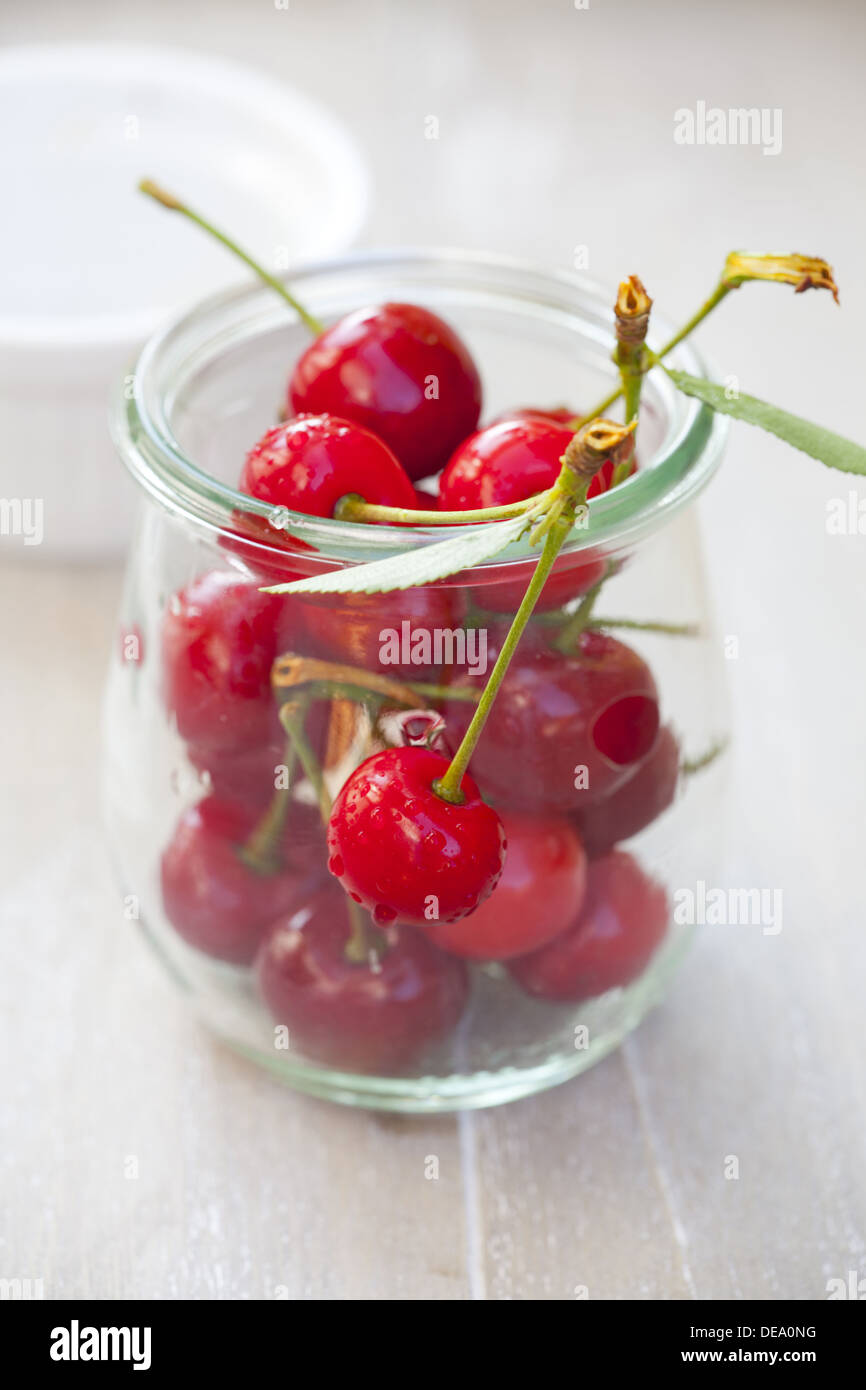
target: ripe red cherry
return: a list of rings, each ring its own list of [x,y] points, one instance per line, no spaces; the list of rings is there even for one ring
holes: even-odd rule
[[[527,412],[507,417],[475,433],[461,444],[449,462],[441,478],[438,505],[440,510],[471,510],[522,501],[552,486],[561,471],[561,458],[574,436],[572,430],[543,416]],[[536,611],[559,607],[590,589],[604,575],[604,562],[593,558],[577,564],[563,556],[546,584]],[[472,595],[480,607],[499,612],[515,612],[522,599],[530,576],[512,581],[503,576],[504,582],[474,587]]]
[[[547,1000],[579,1002],[631,983],[642,973],[667,931],[669,911],[666,890],[647,875],[630,855],[616,851],[589,864],[586,898],[583,909],[572,928],[533,953],[508,963],[509,972],[527,993]]]
[[[660,816],[673,803],[679,776],[679,744],[669,727],[660,729],[653,749],[627,781],[608,795],[582,809],[578,806],[574,820],[587,851],[593,858],[605,854],[617,844],[636,835]]]
[[[509,421],[541,420],[559,426],[563,426],[580,419],[580,414],[568,407],[546,408],[523,408],[506,413],[491,423],[498,424]],[[611,459],[606,459],[590,484],[587,493],[588,500],[612,488],[615,465]],[[636,460],[632,458],[627,469],[623,469],[623,480],[637,470]]]
[[[284,645],[291,647],[294,606],[292,600],[261,593],[255,583],[229,572],[212,571],[198,578],[171,599],[166,610],[162,638],[164,699],[182,737],[201,751],[218,747],[224,752],[244,750],[273,742],[277,727],[270,683],[271,664]]]
[[[388,1073],[401,1071],[431,1044],[447,1036],[459,1022],[468,994],[467,970],[463,963],[440,952],[414,929],[392,925],[384,931],[386,948],[377,965],[354,963],[346,958],[345,950],[350,930],[346,899],[334,886],[318,891],[297,910],[275,923],[261,948],[256,965],[260,992],[274,1020],[288,1029],[290,1046],[312,1059],[354,1071]]]
[[[525,634],[501,686],[486,725],[472,757],[471,770],[493,802],[516,810],[565,812],[585,805],[619,786],[653,748],[659,725],[657,689],[649,668],[637,653],[615,638],[593,631],[581,634],[575,654],[564,656],[549,647],[539,633]],[[448,701],[445,710],[450,744],[454,744],[467,729],[473,708],[462,701]],[[461,676],[455,684],[479,683],[477,677]],[[581,769],[586,768],[587,788],[578,789],[574,783],[584,779]]]
[[[463,804],[455,805],[437,796],[432,784],[446,772],[449,760],[438,752],[419,747],[389,748],[370,757],[349,777],[334,802],[328,832],[329,868],[352,898],[366,907],[381,926],[396,921],[426,926],[431,920],[452,921],[469,914],[492,892],[501,874],[505,858],[505,835],[498,814],[483,802],[471,777],[462,779]]]
[[[508,418],[478,431],[462,442],[450,459],[441,477],[438,504],[440,510],[466,510],[505,505],[526,499],[552,486],[561,472],[561,457],[575,436],[573,431],[542,417],[528,415],[521,418]]]
[[[413,480],[440,470],[458,443],[476,428],[481,408],[481,383],[471,354],[452,328],[430,311],[412,304],[388,303],[351,312],[318,336],[296,364],[289,386],[289,405],[294,412],[330,413],[362,425],[385,441]],[[362,492],[368,501],[382,501]]]
[[[266,928],[278,915],[296,906],[308,877],[304,867],[316,845],[321,845],[321,826],[316,833],[307,809],[293,802],[279,848],[284,865],[275,872],[261,872],[246,864],[240,854],[263,814],[262,807],[209,795],[182,814],[161,861],[161,883],[164,912],[175,929],[189,944],[214,957],[241,965],[251,963]]]
[[[413,588],[394,594],[334,594],[304,596],[298,608],[306,628],[309,647],[321,656],[406,680],[423,681],[433,679],[441,665],[456,664],[458,649],[456,642],[444,636],[460,629],[466,609],[466,600],[460,588],[454,587]],[[436,662],[437,648],[444,660]],[[403,623],[409,624],[404,635]]]
[[[576,918],[584,899],[586,880],[586,856],[578,836],[566,820],[550,817],[535,819],[509,811],[502,816],[508,849],[503,875],[490,897],[465,920],[455,923],[437,923],[427,926],[427,935],[437,945],[458,956],[478,960],[503,960],[530,952],[564,931]]]
[[[332,414],[303,415],[269,429],[247,456],[239,483],[240,490],[265,502],[313,516],[332,518],[337,503],[348,494],[360,494],[367,502],[414,509],[416,496],[410,480],[388,447],[367,429]]]

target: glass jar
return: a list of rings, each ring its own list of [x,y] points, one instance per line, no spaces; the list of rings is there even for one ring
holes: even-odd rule
[[[470,768],[485,797],[503,810],[512,864],[488,902],[455,927],[390,927],[376,936],[382,959],[346,961],[347,899],[331,875],[313,784],[285,746],[277,707],[294,699],[329,794],[372,750],[429,734],[428,709],[443,716],[452,748],[496,641],[527,584],[534,560],[525,540],[482,567],[423,590],[367,597],[267,597],[260,585],[399,552],[456,534],[452,528],[361,526],[274,510],[233,490],[246,451],[277,418],[291,366],[308,339],[272,292],[254,285],[209,300],[148,343],[115,408],[113,427],[119,453],[144,491],[107,693],[104,789],[107,824],[127,906],[204,1022],[227,1043],[294,1087],[342,1102],[405,1111],[447,1110],[500,1103],[564,1081],[611,1051],[661,996],[690,936],[688,887],[713,879],[721,839],[727,706],[721,647],[711,631],[693,501],[720,459],[725,421],[676,393],[660,372],[645,382],[637,473],[592,502],[589,521],[564,551],[507,679],[528,678],[533,697],[501,694]],[[575,277],[539,273],[511,260],[485,255],[396,251],[361,254],[312,266],[292,279],[300,298],[325,321],[370,301],[414,300],[443,315],[466,340],[484,377],[484,420],[516,407],[589,406],[612,384],[610,299]],[[600,573],[607,574],[582,637],[574,636],[576,608]],[[549,643],[572,621],[572,655],[553,654]],[[701,373],[691,348],[680,348],[677,363]],[[421,628],[435,645],[413,652],[411,640]]]

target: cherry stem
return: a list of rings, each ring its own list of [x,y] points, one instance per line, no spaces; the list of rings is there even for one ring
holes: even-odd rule
[[[306,735],[304,724],[305,708],[290,700],[281,706],[279,713],[280,720],[293,745],[303,769],[315,791],[324,827],[328,827],[331,811],[331,801],[321,767]],[[350,922],[350,933],[344,948],[345,959],[357,964],[367,964],[381,957],[385,946],[384,937],[373,926],[352,898],[346,895],[346,905]]]
[[[542,498],[548,496],[545,492],[517,502],[496,507],[457,511],[425,510],[404,509],[366,502],[359,494],[348,494],[339,500],[332,514],[336,520],[355,522],[428,525],[470,524],[509,519],[524,514]]]
[[[713,292],[699,308],[664,345],[655,352],[644,349],[642,375],[646,374],[682,342],[717,306],[735,286],[720,281]],[[624,386],[620,384],[587,413],[571,422],[576,428],[604,414],[624,393]]]
[[[594,630],[614,628],[648,632],[680,637],[696,637],[700,635],[700,627],[696,624],[678,624],[655,621],[646,621],[617,618],[591,618],[586,624],[586,628]]]
[[[181,214],[215,239],[245,264],[254,274],[283,298],[316,337],[323,332],[324,325],[305,308],[277,277],[272,275],[258,262],[231,238],[202,216],[151,180],[145,179],[138,184],[139,191],[152,198],[163,207]]]
[[[294,747],[289,740],[286,753],[287,778],[285,787],[277,788],[266,810],[246,841],[237,851],[240,858],[251,870],[263,876],[269,876],[279,871],[283,866],[283,856],[280,849],[280,840],[284,830],[291,802],[293,777],[297,759]]]
[[[280,721],[291,742],[305,774],[312,785],[316,797],[323,823],[326,827],[330,819],[331,803],[321,768],[307,737],[304,726],[305,706],[299,706],[295,701],[287,701],[279,710]]]
[[[576,646],[582,633],[589,624],[594,605],[603,585],[617,567],[613,564],[608,563],[602,576],[584,595],[575,611],[564,624],[553,645],[558,651],[565,655],[572,653]]]
[[[434,782],[433,789],[441,798],[455,804],[461,804],[464,799],[460,785],[516,648],[561,548],[571,529],[576,501],[571,501],[547,532],[542,552],[528,587],[510,628],[466,733],[445,774]]]
[[[645,341],[649,324],[652,301],[637,275],[632,275],[620,284],[614,309],[617,344],[612,357],[619,369],[625,400],[625,417],[628,422],[638,417],[644,371]]]
[[[691,776],[705,769],[727,750],[728,741],[725,737],[715,742],[705,753],[694,759],[685,759],[681,761],[679,771],[686,776]]]
[[[410,707],[416,704],[421,688],[419,684],[402,682],[390,677],[345,664],[287,653],[277,658],[272,669],[272,683],[280,691],[310,685],[332,698],[367,699],[371,693],[382,696]],[[446,686],[430,685],[425,690],[435,698],[447,698],[450,692]]]

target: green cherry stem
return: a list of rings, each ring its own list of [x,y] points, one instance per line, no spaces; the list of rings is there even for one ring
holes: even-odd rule
[[[571,529],[573,516],[567,507],[547,533],[542,552],[530,582],[463,739],[443,777],[434,782],[433,789],[442,799],[459,805],[464,800],[460,785],[516,648],[561,548]]]
[[[443,776],[434,782],[433,789],[441,798],[454,804],[462,804],[461,782],[519,642],[561,549],[572,529],[578,509],[585,508],[587,490],[601,463],[608,455],[615,458],[631,445],[635,421],[623,426],[603,419],[580,427],[566,449],[559,478],[546,496],[550,498],[530,538],[533,544],[543,536],[543,548],[528,586],[463,739]]]
[[[593,630],[618,629],[640,631],[678,637],[687,637],[691,638],[700,636],[700,627],[696,624],[680,624],[651,621],[633,620],[621,618],[599,618],[591,617],[585,627]]]
[[[285,758],[287,770],[286,785],[276,789],[267,808],[245,843],[237,851],[239,857],[245,865],[256,873],[265,876],[278,872],[283,865],[283,857],[278,846],[284,830],[291,802],[292,787],[297,757],[294,746],[289,739]]]
[[[524,500],[498,507],[459,511],[412,510],[368,503],[359,494],[348,494],[339,500],[334,509],[333,515],[336,520],[369,523],[383,522],[394,524],[436,525],[459,524],[479,524],[484,522],[509,519],[526,513],[548,494],[541,493]]]
[[[305,702],[297,703],[291,700],[281,706],[279,713],[280,721],[291,742],[305,774],[310,782],[316,796],[323,823],[327,827],[331,811],[331,803],[321,768],[306,734],[304,723],[306,708]]]
[[[552,644],[563,656],[573,652],[583,631],[589,626],[594,606],[603,585],[617,568],[615,564],[608,563],[601,578],[584,594],[575,612],[571,614]]]
[[[315,792],[323,823],[327,830],[331,812],[331,800],[326,786],[322,769],[306,735],[304,724],[305,705],[291,700],[280,707],[279,718],[292,743],[302,767]],[[347,894],[346,905],[350,922],[350,933],[344,949],[345,957],[354,964],[367,964],[380,958],[384,950],[384,938],[365,917],[358,905]]]
[[[277,277],[272,275],[258,262],[225,233],[187,205],[149,179],[142,179],[138,186],[139,191],[152,198],[166,209],[177,212],[202,229],[244,263],[260,279],[284,299],[304,323],[311,333],[317,336],[323,331],[324,325],[305,308]]]

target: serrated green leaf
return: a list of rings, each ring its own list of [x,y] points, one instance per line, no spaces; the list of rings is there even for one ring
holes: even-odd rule
[[[496,556],[521,535],[527,524],[523,515],[501,522],[492,522],[461,535],[380,560],[353,566],[299,581],[270,587],[263,591],[271,593],[375,593],[406,589],[425,585],[472,567]]]
[[[729,399],[724,388],[713,382],[665,367],[664,369],[678,389],[688,396],[699,400],[714,410],[763,429],[828,466],[849,473],[866,474],[866,449],[842,436],[754,397],[742,394]]]

